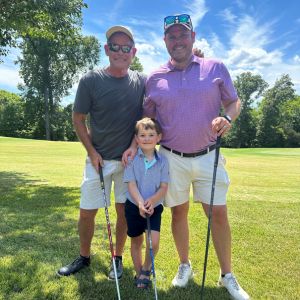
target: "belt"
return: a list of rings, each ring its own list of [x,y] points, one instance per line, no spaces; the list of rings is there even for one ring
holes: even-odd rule
[[[216,148],[216,144],[214,144],[198,152],[192,153],[183,153],[169,148],[163,145],[161,145],[163,148],[171,152],[172,153],[176,154],[182,157],[195,157],[199,156],[204,155],[212,151]]]

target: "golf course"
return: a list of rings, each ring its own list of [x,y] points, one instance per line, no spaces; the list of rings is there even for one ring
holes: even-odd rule
[[[96,228],[92,246],[92,259],[90,267],[85,269],[73,276],[62,278],[56,276],[56,271],[62,266],[71,262],[79,255],[79,239],[77,231],[77,224],[79,209],[80,186],[86,153],[80,142],[59,142],[0,137],[0,299],[7,300],[59,299],[66,300],[118,299],[114,281],[108,281],[107,276],[111,257],[104,210],[99,210],[96,219]],[[221,148],[221,152],[226,158],[226,165],[231,181],[227,202],[232,233],[232,259],[233,271],[242,287],[247,291],[252,299],[266,299],[293,300],[300,299],[300,148],[273,148],[227,149]],[[194,273],[194,277],[184,289],[172,287],[171,282],[177,271],[179,261],[173,240],[170,226],[171,218],[170,210],[165,208],[162,218],[161,240],[160,249],[155,261],[158,295],[158,299],[187,300],[200,299],[200,295],[207,228],[207,221],[200,205],[191,201],[189,216],[190,232],[190,257]],[[127,238],[123,259],[124,273],[119,283],[121,298],[127,300],[154,299],[154,289],[138,290],[134,285],[134,273],[130,253],[130,242]],[[218,262],[211,241],[209,251],[204,299],[231,299],[225,289],[215,286],[219,276]],[[110,206],[109,211],[113,233],[115,228],[116,217],[114,208]]]

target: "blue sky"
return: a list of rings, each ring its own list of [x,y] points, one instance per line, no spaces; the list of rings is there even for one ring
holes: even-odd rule
[[[206,57],[214,57],[222,60],[227,66],[233,79],[242,72],[249,71],[259,74],[271,85],[284,73],[288,73],[292,78],[296,91],[300,96],[300,2],[296,0],[286,1],[272,0],[258,1],[234,0],[230,1],[210,0],[192,0],[188,1],[168,0],[155,0],[149,1],[123,0],[111,1],[105,0],[97,1],[87,0],[89,8],[84,10],[83,17],[83,34],[88,35],[95,35],[100,41],[101,45],[105,44],[105,32],[111,26],[119,24],[127,26],[133,31],[138,51],[137,54],[143,66],[146,74],[168,60],[168,55],[163,40],[163,18],[168,15],[180,13],[187,13],[191,15],[196,35],[195,46],[203,50]],[[0,66],[0,89],[5,89],[17,93],[16,84],[21,81],[18,75],[18,66],[12,63],[20,53],[14,49]],[[65,103],[73,101],[77,86],[75,83],[69,97],[64,100]],[[108,61],[102,50],[100,66],[106,66]]]

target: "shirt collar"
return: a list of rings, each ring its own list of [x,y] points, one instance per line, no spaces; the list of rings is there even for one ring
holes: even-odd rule
[[[165,64],[164,68],[165,67],[167,72],[169,72],[179,70],[171,63],[171,59]],[[188,65],[186,68],[188,68],[191,64],[196,63],[200,64],[202,58],[198,57],[194,55],[193,54]]]
[[[161,156],[159,152],[157,152],[156,148],[154,151],[154,156],[156,160],[160,160],[161,158]],[[145,156],[142,150],[140,150],[142,149],[138,147],[137,154],[141,157],[145,157]]]

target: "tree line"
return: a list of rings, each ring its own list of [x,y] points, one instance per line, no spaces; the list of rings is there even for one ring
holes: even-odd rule
[[[77,140],[71,121],[72,108],[71,104],[64,107],[60,100],[69,95],[69,90],[78,79],[81,74],[99,65],[101,45],[95,36],[84,36],[81,31],[82,23],[82,10],[88,6],[81,0],[38,0],[6,1],[0,0],[0,58],[8,54],[8,47],[18,47],[21,52],[21,57],[17,61],[24,84],[19,86],[21,94],[17,95],[6,91],[0,91],[0,135],[5,136],[39,139],[72,141]],[[235,121],[230,132],[223,140],[224,145],[228,147],[300,147],[300,97],[296,94],[291,80],[288,74],[283,74],[275,83],[273,87],[269,87],[260,75],[245,72],[239,75],[234,82],[235,87],[242,102],[242,109],[240,117]],[[134,70],[142,71],[143,67],[136,56],[130,68]],[[196,49],[195,55],[204,56],[200,49]]]

